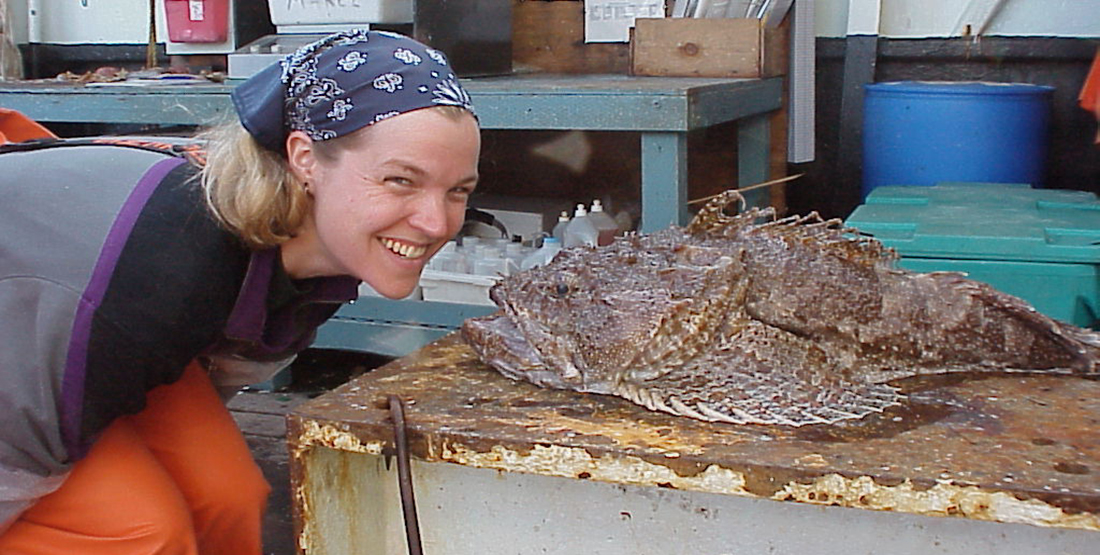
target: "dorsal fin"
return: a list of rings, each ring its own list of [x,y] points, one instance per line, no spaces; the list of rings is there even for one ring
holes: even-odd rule
[[[693,235],[698,235],[714,233],[721,231],[725,232],[729,228],[741,227],[752,223],[760,218],[774,219],[775,215],[774,210],[770,207],[762,209],[754,207],[746,209],[746,201],[739,191],[735,189],[730,189],[715,196],[700,210],[686,227],[686,231]],[[725,211],[728,206],[734,202],[738,203],[739,213],[733,216],[727,215]]]
[[[857,229],[845,226],[842,220],[836,218],[825,220],[816,211],[803,216],[793,216],[768,222],[754,226],[746,231],[756,234],[765,234],[782,238],[790,243],[801,243],[852,261],[870,266],[886,265],[891,268],[898,257],[896,252],[872,237],[861,234]]]
[[[787,241],[809,244],[849,260],[870,266],[883,265],[892,266],[898,257],[895,251],[873,238],[861,234],[857,229],[845,226],[842,220],[836,218],[825,220],[816,211],[803,216],[793,216],[777,219],[773,207],[745,209],[745,199],[738,190],[732,189],[715,196],[700,210],[686,228],[687,232],[696,236],[717,235],[733,239],[743,231],[780,237]],[[735,202],[739,204],[740,213],[732,216],[726,214],[726,208]]]

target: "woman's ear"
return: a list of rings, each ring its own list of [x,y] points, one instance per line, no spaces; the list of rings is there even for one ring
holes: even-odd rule
[[[308,135],[301,131],[291,131],[286,140],[286,146],[288,165],[289,169],[301,183],[307,183],[314,181],[318,163],[313,141]]]

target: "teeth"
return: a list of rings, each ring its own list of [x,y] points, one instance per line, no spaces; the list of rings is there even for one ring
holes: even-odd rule
[[[407,258],[418,258],[424,255],[427,251],[427,247],[423,246],[410,245],[397,242],[391,239],[381,239],[385,247],[395,253]]]

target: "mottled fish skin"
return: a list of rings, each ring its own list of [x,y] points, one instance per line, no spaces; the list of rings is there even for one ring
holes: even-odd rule
[[[564,249],[550,264],[505,278],[489,294],[500,310],[491,316],[467,320],[461,329],[466,340],[484,361],[509,377],[547,387],[621,396],[648,408],[707,421],[798,426],[860,418],[899,403],[902,397],[888,382],[907,376],[953,372],[1010,371],[1095,374],[1100,356],[1100,335],[1044,316],[1022,300],[955,273],[915,273],[895,267],[896,254],[878,242],[815,214],[776,220],[770,208],[726,216],[724,207],[742,199],[732,190],[709,202],[687,227],[619,238],[611,246]]]

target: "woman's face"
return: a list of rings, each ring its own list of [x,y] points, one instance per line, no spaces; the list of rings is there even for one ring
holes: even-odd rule
[[[338,150],[336,159],[329,162],[318,157],[309,139],[297,132],[288,140],[288,154],[292,169],[308,185],[314,201],[311,216],[297,236],[283,245],[283,263],[291,277],[300,278],[328,275],[350,275],[361,279],[385,297],[401,298],[412,292],[428,259],[459,232],[464,220],[467,199],[477,185],[480,144],[479,129],[473,117],[466,114],[457,119],[434,109],[418,109],[376,123],[354,137],[350,148]]]

